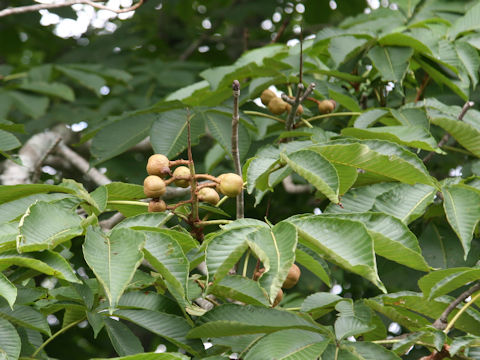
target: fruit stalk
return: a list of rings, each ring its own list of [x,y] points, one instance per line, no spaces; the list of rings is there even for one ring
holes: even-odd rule
[[[231,141],[232,147],[232,154],[234,162],[235,170],[236,174],[242,177],[242,172],[239,153],[238,140],[239,111],[240,84],[238,80],[234,80],[232,85],[233,93],[233,104],[232,127],[232,137]],[[238,220],[244,217],[244,199],[243,192],[242,190],[236,198],[236,216]]]
[[[196,190],[197,181],[195,177],[195,170],[191,146],[191,134],[190,117],[191,116],[187,115],[187,140],[188,158],[189,162],[188,166],[190,170],[190,180],[191,196],[192,206],[191,219],[194,224],[200,221],[199,216],[199,212],[197,194],[196,195],[197,188]]]

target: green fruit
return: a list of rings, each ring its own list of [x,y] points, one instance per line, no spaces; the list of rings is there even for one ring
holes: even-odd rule
[[[215,205],[219,202],[220,198],[218,193],[213,189],[208,187],[205,187],[200,189],[198,193],[198,197],[199,201],[205,202],[211,204],[211,205]]]
[[[157,198],[158,198],[164,194],[165,194],[166,190],[166,186],[164,181],[158,176],[154,175],[150,175],[145,178],[144,183],[144,192],[146,196],[146,197]]]
[[[174,182],[176,186],[184,188],[188,187],[190,185],[190,181],[189,179],[191,174],[190,170],[188,167],[184,166],[178,166],[173,173],[173,177],[189,177],[188,179],[176,179]]]
[[[165,211],[167,207],[166,203],[162,200],[157,200],[159,201],[153,200],[149,201],[148,212],[161,212]]]
[[[336,105],[336,102],[333,100],[327,99],[329,100],[323,100],[318,103],[318,108],[320,113],[323,114],[331,113],[335,109]]]
[[[165,177],[172,172],[170,172],[169,163],[169,159],[165,156],[161,154],[155,154],[151,156],[150,156],[148,160],[146,168],[149,175],[156,175],[162,177],[160,178],[165,178]]]
[[[276,115],[279,115],[283,113],[287,110],[287,106],[288,104],[280,98],[278,97],[274,97],[276,98],[271,99],[269,103],[268,104],[268,110],[272,113]]]
[[[242,192],[243,188],[243,179],[239,175],[232,173],[223,174],[216,179],[220,179],[220,183],[218,186],[218,190],[223,194],[229,197],[236,197]]]
[[[262,93],[260,97],[261,101],[263,105],[267,106],[272,99],[277,97],[275,93],[271,90],[267,89],[265,89]]]
[[[289,289],[296,285],[301,275],[301,272],[299,268],[296,264],[293,264],[289,270],[287,277],[284,282],[282,286],[282,288],[287,289]]]

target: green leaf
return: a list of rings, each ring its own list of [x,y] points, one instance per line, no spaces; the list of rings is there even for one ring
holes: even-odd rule
[[[409,61],[414,52],[411,47],[390,47],[374,46],[368,53],[368,55],[371,60],[380,73],[383,81],[401,82],[409,66]]]
[[[339,180],[337,172],[334,166],[320,154],[316,152],[308,150],[301,150],[288,154],[282,153],[281,156],[282,161],[286,162],[291,168],[329,198],[333,203],[338,203],[339,185]]]
[[[295,261],[303,266],[322,280],[327,286],[331,287],[331,283],[329,274],[329,270],[328,266],[325,261],[312,250],[305,246],[301,244],[297,244],[297,247],[295,251]]]
[[[19,141],[17,137],[9,132],[2,130],[0,130],[0,151],[9,151],[17,148],[21,146],[21,142]]]
[[[206,254],[206,263],[208,271],[208,275],[209,281],[214,281],[214,283],[220,281],[240,258],[247,249],[248,245],[246,239],[249,234],[259,231],[260,227],[250,226],[246,226],[222,231],[215,235],[207,245]]]
[[[114,157],[122,153],[138,143],[149,135],[150,130],[157,115],[151,114],[138,114],[134,113],[122,116],[120,119],[107,125],[98,131],[93,138],[90,150],[92,155],[96,158],[94,166],[104,161]]]
[[[251,194],[255,188],[257,183],[265,173],[269,171],[272,167],[279,159],[280,152],[279,149],[272,145],[268,145],[258,151],[255,157],[250,159],[247,163],[243,173],[246,173],[247,189],[248,193]]]
[[[338,103],[343,106],[347,109],[354,112],[361,112],[361,109],[356,100],[356,99],[350,96],[336,91],[331,89],[329,89],[329,97],[334,100]]]
[[[49,101],[47,97],[43,96],[39,96],[26,94],[22,92],[13,91],[9,91],[8,94],[11,98],[14,105],[17,109],[26,115],[36,119],[45,114],[48,107]]]
[[[477,140],[480,136],[480,129],[475,127],[470,124],[463,121],[446,118],[432,118],[431,121],[434,124],[442,128],[450,134],[464,147],[476,156],[480,158],[480,142]]]
[[[354,335],[359,335],[371,331],[374,327],[370,324],[371,316],[371,310],[361,303],[353,304],[352,301],[340,301],[335,305],[335,309],[338,311],[337,318],[334,325],[336,339],[341,340]]]
[[[108,192],[108,201],[115,200],[137,200],[145,198],[145,196],[142,185],[125,183],[121,182],[113,182],[106,185],[105,186]]]
[[[337,295],[326,292],[319,292],[306,297],[301,306],[301,311],[309,314],[316,319],[334,310],[335,306],[338,302],[343,300],[343,298]]]
[[[143,231],[146,237],[146,241],[144,249],[145,257],[152,265],[165,279],[168,289],[179,303],[184,307],[186,303],[187,293],[187,286],[189,271],[189,262],[178,242],[171,236],[166,233],[150,231]]]
[[[56,65],[55,68],[66,76],[75,81],[86,88],[91,90],[98,96],[100,96],[100,89],[106,85],[106,81],[101,77],[92,73],[76,69],[72,67]]]
[[[129,217],[123,220],[114,227],[117,229],[122,228],[145,227],[160,227],[164,225],[167,220],[171,217],[168,212],[158,212],[156,213],[145,213]]]
[[[197,326],[186,335],[190,338],[204,338],[229,336],[260,333],[269,333],[286,329],[300,329],[309,330],[315,332],[326,332],[322,327],[306,317],[301,317],[293,313],[276,309],[248,305],[224,304],[213,309],[197,320]]]
[[[177,304],[174,300],[169,297],[160,294],[155,292],[135,291],[131,291],[123,294],[119,301],[119,307],[123,309],[141,309],[164,312],[178,315],[182,314]]]
[[[95,358],[91,360],[189,360],[189,357],[180,353],[142,353],[144,354],[139,354],[122,357],[110,358]]]
[[[60,83],[51,83],[43,82],[37,81],[39,82],[30,82],[19,85],[19,89],[30,91],[50,96],[55,96],[67,101],[75,101],[75,96],[73,90],[69,87],[64,84]]]
[[[17,240],[17,247],[20,252],[25,252],[42,250],[47,249],[53,249],[58,245],[75,237],[83,234],[82,220],[75,212],[67,210],[56,204],[39,201],[29,207],[26,213],[22,218],[19,226],[20,234]]]
[[[233,159],[231,152],[232,148],[231,144],[232,134],[232,114],[225,111],[217,110],[212,110],[201,113],[203,117],[213,138],[218,142],[231,159]],[[240,158],[244,159],[250,146],[250,137],[248,132],[241,122],[239,123],[238,134],[238,142]]]
[[[8,307],[0,307],[0,317],[9,321],[19,326],[31,329],[42,332],[48,336],[51,336],[51,332],[45,316],[31,306],[21,305],[15,305],[13,310]],[[1,337],[0,342],[1,344]]]
[[[108,335],[113,346],[118,355],[122,356],[131,355],[144,352],[143,346],[140,341],[127,326],[119,321],[113,320],[109,318],[104,318],[105,327],[107,331]]]
[[[448,32],[448,37],[453,40],[463,33],[479,29],[480,27],[478,20],[480,16],[480,4],[477,4],[469,9],[463,16],[458,18],[452,25]]]
[[[361,342],[354,342],[342,345],[342,347],[349,350],[351,353],[356,355],[355,359],[368,360],[376,360],[380,359],[385,360],[400,360],[401,358],[391,351],[380,345],[370,342],[363,341]]]
[[[213,294],[219,297],[227,298],[243,302],[247,304],[257,305],[270,306],[267,296],[257,282],[239,275],[225,276],[223,279],[208,289],[209,293]]]
[[[461,185],[443,186],[442,191],[444,198],[443,204],[448,221],[460,240],[463,248],[464,249],[465,259],[469,253],[474,230],[480,219],[480,207],[477,205],[480,204],[480,195],[479,193]]]
[[[429,174],[423,163],[417,156],[395,144],[389,142],[378,140],[367,140],[354,143],[342,142],[337,142],[325,145],[311,147],[310,150],[316,151],[322,155],[333,164],[337,163],[358,168],[380,175],[384,176],[409,184],[421,183],[433,186],[435,185],[434,180]]]
[[[337,68],[341,64],[349,60],[355,56],[358,52],[362,50],[364,45],[367,43],[367,39],[358,38],[351,36],[340,36],[329,42],[329,53]]]
[[[320,334],[304,330],[294,329],[288,329],[275,332],[260,339],[248,352],[245,357],[245,360],[257,360],[274,359],[295,360],[306,360],[317,359],[325,349],[329,340]]]
[[[266,290],[271,303],[273,303],[288,274],[290,268],[294,262],[295,258],[295,250],[297,243],[297,233],[295,227],[288,223],[284,222],[280,222],[274,226],[271,230],[264,228],[247,236],[247,241],[249,246],[255,255],[264,265],[265,271],[259,280],[262,287]]]
[[[480,268],[476,267],[472,268],[463,267],[459,268],[454,268],[434,271],[424,276],[419,280],[418,284],[424,295],[429,300],[433,299],[439,296],[447,294],[458,288],[480,279]]]
[[[14,326],[4,319],[0,319],[0,350],[4,352],[6,355],[5,359],[8,360],[12,359],[13,360],[19,358],[21,347],[21,341],[19,336]]]
[[[372,210],[386,213],[399,219],[407,225],[424,214],[427,208],[433,201],[436,193],[436,189],[426,185],[420,184],[413,185],[401,184],[397,184],[395,187],[377,196]]]
[[[342,135],[355,137],[361,139],[375,139],[386,140],[411,147],[413,147],[429,151],[439,151],[435,140],[425,128],[418,126],[384,126],[380,127],[375,127],[366,129],[352,128],[345,128],[341,130]]]
[[[9,305],[13,308],[13,304],[14,304],[17,297],[17,289],[14,284],[12,284],[4,274],[0,272],[0,295],[6,299]]]
[[[359,129],[363,128],[367,128],[372,125],[379,119],[388,114],[388,111],[383,109],[372,109],[364,112],[358,117],[356,119],[354,123],[354,127]]]
[[[70,282],[80,283],[68,262],[59,253],[51,251],[34,252],[22,254],[18,254],[17,251],[8,251],[0,254],[0,264],[7,267],[14,265],[25,267],[27,267],[45,274],[54,276],[60,279],[66,280]]]
[[[321,216],[349,219],[362,222],[366,227],[374,242],[375,253],[388,259],[411,268],[422,271],[429,271],[429,267],[422,255],[420,247],[417,239],[404,223],[394,217],[381,213],[339,213],[341,214],[331,215],[326,214]]]
[[[163,154],[169,158],[174,158],[187,148],[187,111],[178,109],[161,113],[153,124],[150,133],[150,137],[154,151],[157,153]],[[200,137],[204,135],[205,131],[205,126],[202,116],[195,114],[190,118],[191,130],[191,136],[192,146],[198,143]]]
[[[429,47],[418,39],[408,34],[399,32],[394,32],[385,35],[378,39],[378,43],[383,46],[397,46],[411,48],[416,51],[422,53],[431,54],[431,51]]]
[[[134,323],[163,338],[195,355],[196,355],[203,349],[203,345],[200,341],[188,339],[184,336],[191,330],[191,327],[187,321],[182,317],[149,310],[117,310],[114,315]]]
[[[33,194],[55,192],[67,193],[71,194],[74,193],[72,190],[63,186],[56,185],[40,184],[22,184],[20,185],[0,185],[0,203],[3,204],[10,201],[28,196]]]
[[[300,218],[289,220],[292,224],[296,226],[298,231],[301,243],[321,254],[328,260],[347,270],[363,276],[384,291],[384,287],[379,278],[377,273],[373,247],[373,240],[362,223],[350,220],[330,218],[318,216],[313,216],[306,218]],[[342,242],[337,240],[342,238]]]
[[[465,42],[456,42],[455,45],[457,55],[460,61],[471,80],[472,86],[474,89],[478,83],[479,79],[478,72],[480,65],[480,57],[477,50],[469,44]]]
[[[99,228],[88,227],[83,248],[85,260],[103,286],[109,301],[111,313],[115,309],[122,294],[143,259],[142,249],[145,241],[145,237],[142,233],[127,229],[123,229],[113,230],[109,236],[105,235]]]

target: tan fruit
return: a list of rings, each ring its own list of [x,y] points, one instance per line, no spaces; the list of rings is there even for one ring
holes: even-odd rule
[[[166,203],[162,200],[157,200],[159,201],[153,200],[149,201],[148,212],[161,212],[165,211],[167,207]]]
[[[158,176],[154,175],[150,175],[145,178],[144,183],[144,192],[146,196],[146,197],[157,198],[163,195],[166,191],[166,187],[165,182]]]
[[[302,115],[304,110],[303,111],[303,106],[300,104],[297,109],[296,114],[298,116]],[[292,107],[291,105],[287,103],[287,112],[290,113]]]
[[[189,176],[191,175],[190,170],[188,167],[184,166],[179,166],[174,170],[173,175],[175,177],[180,176],[184,177]],[[190,184],[190,180],[180,179],[178,179],[174,181],[174,182],[176,186],[184,188],[188,187]]]
[[[232,173],[223,174],[216,179],[220,179],[220,183],[218,186],[218,190],[223,194],[229,197],[235,197],[239,195],[242,191],[243,187],[243,179],[239,175]]]
[[[253,279],[255,281],[259,279],[265,271],[265,268],[260,268],[258,271],[254,272]]]
[[[318,108],[320,113],[323,114],[331,113],[335,109],[336,105],[336,102],[333,100],[327,99],[329,100],[323,100],[318,103]]]
[[[150,156],[148,160],[146,168],[149,175],[155,175],[159,176],[163,178],[167,175],[171,173],[170,171],[169,164],[169,159],[165,156],[161,154],[155,154],[151,156]]]
[[[287,110],[287,106],[288,104],[280,98],[276,97],[272,99],[271,99],[269,103],[268,104],[268,110],[272,113],[276,115],[279,115],[283,113]]]
[[[218,193],[212,188],[206,187],[200,189],[198,193],[198,197],[199,201],[206,202],[210,204],[215,205],[219,202],[220,198]]]
[[[267,89],[265,89],[262,93],[260,97],[262,104],[264,104],[266,107],[272,99],[277,97],[275,93],[271,90]]]
[[[301,272],[299,268],[296,264],[293,264],[289,270],[287,277],[284,282],[282,286],[282,288],[287,289],[289,289],[296,285],[301,275]]]
[[[283,297],[283,291],[280,289],[278,292],[273,304],[272,303],[272,307],[275,307],[282,301]]]

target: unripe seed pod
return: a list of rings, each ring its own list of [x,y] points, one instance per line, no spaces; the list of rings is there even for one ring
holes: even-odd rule
[[[260,268],[258,271],[254,272],[253,279],[255,281],[259,279],[265,271],[265,268]]]
[[[216,179],[220,179],[220,183],[218,186],[218,190],[223,194],[229,197],[236,197],[242,192],[243,188],[243,179],[239,175],[232,173],[223,174]]]
[[[151,156],[150,156],[148,160],[146,168],[149,175],[156,175],[165,178],[168,174],[172,173],[170,172],[169,163],[169,159],[165,156],[161,154],[155,154]]]
[[[158,176],[154,175],[150,175],[145,178],[144,183],[144,192],[146,196],[146,197],[157,198],[163,195],[166,191],[166,187],[165,182]]]
[[[289,270],[287,277],[284,282],[282,286],[282,288],[287,289],[289,289],[296,285],[301,275],[301,272],[299,268],[296,264],[293,264]]]
[[[287,110],[287,106],[288,104],[280,98],[278,97],[274,97],[276,98],[271,99],[269,103],[268,104],[268,110],[272,113],[276,115],[279,115],[283,113]]]
[[[165,211],[167,207],[166,203],[162,200],[157,200],[159,201],[153,200],[149,201],[148,212],[161,212]]]
[[[318,107],[319,111],[321,114],[325,114],[330,113],[335,110],[336,104],[337,103],[333,100],[327,99],[328,100],[323,100],[318,103]]]
[[[260,97],[261,101],[263,105],[267,106],[271,100],[272,99],[278,96],[271,90],[267,89],[265,89],[262,93]]]
[[[282,300],[283,298],[283,292],[280,288],[279,290],[273,304],[272,303],[272,307],[276,307]]]
[[[205,187],[200,189],[198,193],[198,197],[199,201],[207,202],[208,203],[212,205],[216,205],[219,202],[220,198],[218,193],[213,189],[208,187]]]
[[[190,170],[188,167],[184,166],[179,166],[174,170],[173,175],[175,177],[180,176],[184,177],[192,175],[191,174]],[[190,181],[189,180],[181,179],[176,179],[174,182],[176,186],[184,188],[188,187],[190,185]]]

